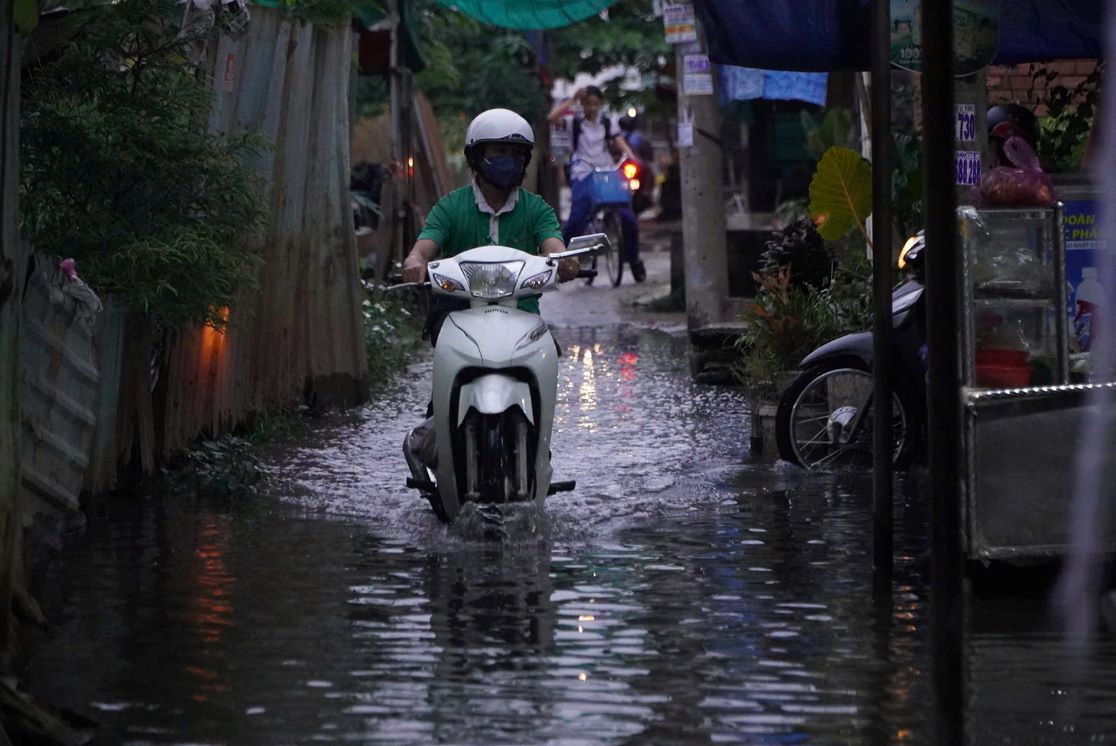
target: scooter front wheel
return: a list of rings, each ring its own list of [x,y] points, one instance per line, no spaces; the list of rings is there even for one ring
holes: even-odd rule
[[[840,470],[871,467],[873,444],[873,375],[860,361],[835,361],[811,367],[800,373],[782,393],[776,415],[776,439],[781,458],[813,470]],[[892,462],[896,468],[903,468],[909,463],[916,447],[919,430],[911,397],[903,389],[895,389],[892,405]]]
[[[610,210],[603,215],[603,228],[609,239],[610,247],[604,254],[606,267],[610,281],[613,287],[617,287],[621,284],[623,273],[623,260],[621,254],[621,248],[623,244],[623,224],[618,213],[614,210]]]

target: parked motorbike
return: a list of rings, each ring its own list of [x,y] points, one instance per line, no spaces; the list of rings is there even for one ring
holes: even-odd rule
[[[603,233],[573,238],[568,251],[541,257],[503,246],[483,246],[428,264],[429,282],[419,284],[437,295],[471,302],[469,308],[448,314],[435,345],[432,402],[437,460],[434,470],[408,458],[411,474],[406,484],[426,496],[439,519],[452,523],[466,503],[500,504],[544,499],[547,495],[575,489],[575,481],[552,482],[550,443],[557,389],[558,349],[546,323],[536,314],[517,309],[517,300],[558,289],[558,260],[609,250],[609,239]]]
[[[870,330],[842,336],[812,351],[800,362],[798,374],[781,393],[776,415],[776,439],[780,457],[809,469],[839,469],[871,465],[873,440],[873,339]],[[892,292],[893,337],[888,356],[894,384],[892,408],[893,444],[892,461],[897,468],[905,468],[920,452],[926,415],[926,337],[924,291],[924,239],[922,231],[908,239],[899,257],[899,269],[908,275]]]

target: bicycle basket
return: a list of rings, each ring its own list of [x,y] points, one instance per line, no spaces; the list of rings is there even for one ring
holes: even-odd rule
[[[631,194],[627,180],[623,176],[619,170],[609,170],[605,171],[595,171],[589,175],[590,181],[590,193],[594,207],[601,206],[621,205],[625,206],[631,204]]]

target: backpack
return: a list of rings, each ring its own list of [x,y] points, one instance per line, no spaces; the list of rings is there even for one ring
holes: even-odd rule
[[[572,124],[570,156],[564,167],[567,184],[571,183],[570,174],[572,161],[578,149],[582,126],[583,118],[580,116],[574,116]],[[609,133],[611,130],[611,124],[610,120],[606,115],[602,115],[600,121],[603,125],[605,129],[605,136],[606,146],[611,149],[611,145],[609,139]]]

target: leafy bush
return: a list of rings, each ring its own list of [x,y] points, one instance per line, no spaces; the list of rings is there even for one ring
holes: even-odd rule
[[[1048,85],[1044,99],[1047,106],[1047,115],[1039,119],[1040,130],[1039,155],[1053,171],[1065,173],[1074,173],[1079,171],[1098,100],[1103,64],[1098,64],[1084,80],[1072,87],[1056,84],[1060,74],[1043,66],[1030,66],[1032,82],[1032,100],[1035,100],[1034,89],[1040,80]]]
[[[420,341],[423,318],[412,303],[399,293],[387,293],[384,286],[365,280],[364,285],[367,296],[363,303],[364,331],[369,377],[373,387],[383,383],[406,365],[411,353]]]
[[[767,276],[773,275],[785,268],[793,272],[796,281],[821,289],[832,274],[835,257],[809,218],[802,216],[775,232],[765,243],[765,250],[761,256],[761,274]]]
[[[75,10],[67,20],[76,28],[74,38],[53,58],[26,71],[22,105],[21,198],[23,229],[38,250],[61,257],[73,256],[82,275],[99,293],[110,295],[168,328],[222,323],[240,288],[252,283],[259,258],[251,246],[265,215],[260,182],[244,164],[262,145],[250,137],[222,138],[207,133],[213,88],[187,64],[196,39],[178,29],[183,10],[175,0],[124,0]]]
[[[264,480],[264,474],[251,442],[235,436],[226,436],[215,440],[203,440],[195,447],[185,452],[176,468],[164,470],[164,481],[170,491],[179,494],[194,494],[206,497],[225,499],[255,494]]]
[[[818,286],[794,280],[790,265],[753,275],[759,287],[755,301],[745,309],[744,318],[748,329],[736,344],[742,355],[734,366],[735,376],[759,398],[771,397],[778,392],[783,375],[795,369],[803,357],[819,345],[843,334],[867,328],[871,323],[870,267],[861,252],[853,252],[835,265],[831,275]]]

